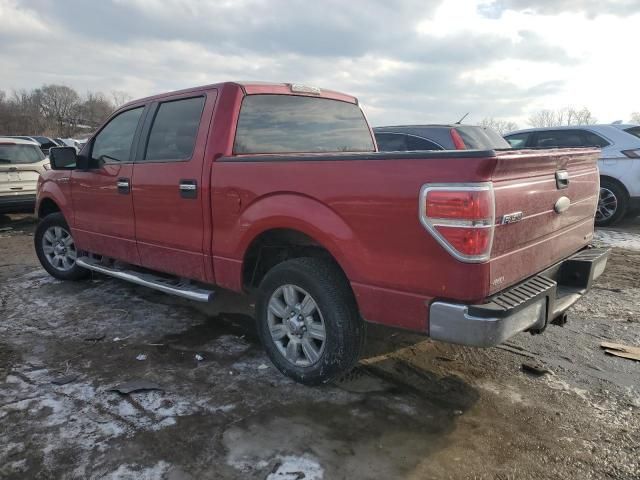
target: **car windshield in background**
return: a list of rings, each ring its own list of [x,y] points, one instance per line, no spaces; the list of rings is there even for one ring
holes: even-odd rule
[[[0,164],[26,164],[39,162],[45,158],[41,150],[35,145],[0,143]]]
[[[637,127],[632,127],[624,130],[626,131],[626,132],[638,138],[640,138],[640,126],[635,126]]]
[[[511,148],[511,145],[495,131],[489,128],[485,128],[474,126],[467,126],[461,125],[455,127],[455,129],[463,140],[467,149],[477,149],[481,150],[492,149],[507,149]]]
[[[363,114],[359,106],[351,103],[323,98],[283,95],[249,95],[243,101],[239,117],[234,147],[234,153],[238,154],[322,152],[370,152],[375,151],[373,140]]]

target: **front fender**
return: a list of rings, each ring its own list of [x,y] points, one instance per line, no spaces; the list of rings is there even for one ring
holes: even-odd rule
[[[35,210],[36,214],[39,212],[42,202],[46,199],[52,200],[60,209],[70,227],[74,227],[74,217],[71,203],[70,188],[70,175],[68,171],[47,171],[45,174],[41,175],[38,181]]]

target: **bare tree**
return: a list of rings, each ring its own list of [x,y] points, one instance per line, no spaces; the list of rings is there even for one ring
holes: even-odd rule
[[[81,117],[81,123],[95,128],[101,124],[110,114],[116,107],[111,101],[106,98],[104,94],[100,93],[87,92],[85,98],[80,107]]]
[[[75,128],[78,122],[78,118],[80,111],[80,98],[76,91],[69,87],[62,85],[46,85],[41,88],[36,90],[34,93],[39,103],[41,111],[44,117],[48,122],[50,126],[54,126],[63,136],[68,136]]]
[[[491,117],[486,117],[480,122],[480,126],[490,128],[496,131],[501,135],[505,134],[518,129],[518,125],[513,121],[498,119]]]
[[[633,112],[631,116],[631,123],[638,124],[640,124],[640,112]]]
[[[586,125],[595,124],[597,120],[588,108],[584,107],[580,109],[573,107],[565,107],[567,108],[556,110],[549,110],[547,109],[536,112],[529,117],[528,123],[534,127],[546,127],[578,125]]]
[[[65,137],[88,132],[102,123],[117,106],[116,102],[127,102],[131,97],[124,92],[116,92],[108,97],[99,92],[88,92],[83,98],[72,88],[60,85],[45,85],[40,88],[32,90],[23,90],[15,91],[10,94],[0,90],[0,135],[45,135],[55,137]]]
[[[117,108],[132,100],[132,98],[127,92],[115,90],[110,93],[112,94],[111,95],[113,100],[114,107]]]

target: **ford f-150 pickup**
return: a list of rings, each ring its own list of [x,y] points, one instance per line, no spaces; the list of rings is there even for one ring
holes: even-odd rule
[[[566,310],[589,289],[605,267],[608,251],[590,247],[598,195],[597,149],[377,152],[374,137],[356,98],[344,94],[300,85],[229,82],[159,95],[131,102],[116,111],[77,154],[74,148],[51,148],[52,169],[40,177],[36,209],[40,220],[35,236],[35,249],[43,267],[57,279],[78,280],[94,271],[198,301],[213,301],[215,286],[256,295],[257,330],[268,355],[278,369],[301,383],[318,384],[342,374],[356,364],[364,342],[366,321],[421,332],[437,340],[481,347],[495,346],[520,331],[542,332],[548,324],[564,319]]]

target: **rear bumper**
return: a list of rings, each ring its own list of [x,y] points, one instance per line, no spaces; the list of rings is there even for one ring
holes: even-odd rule
[[[549,322],[560,316],[589,290],[594,282],[604,271],[610,249],[594,248],[587,248],[525,281],[488,299],[486,303],[475,305],[467,305],[438,301],[431,303],[429,315],[429,335],[434,339],[446,342],[481,347],[490,347],[500,344],[518,332],[529,330],[542,331]]]
[[[35,207],[36,199],[36,193],[31,194],[9,195],[4,195],[0,196],[0,213],[27,212],[33,212]]]

